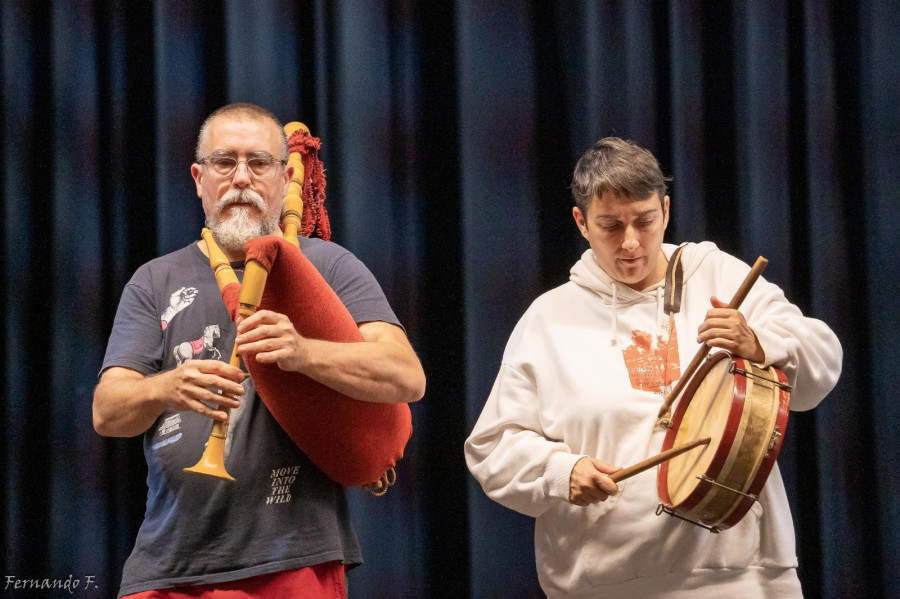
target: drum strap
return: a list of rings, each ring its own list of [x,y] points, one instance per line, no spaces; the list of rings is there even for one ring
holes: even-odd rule
[[[685,243],[677,248],[669,261],[665,277],[665,303],[664,308],[665,312],[671,316],[680,311],[683,283],[683,269],[681,257],[686,245]]]

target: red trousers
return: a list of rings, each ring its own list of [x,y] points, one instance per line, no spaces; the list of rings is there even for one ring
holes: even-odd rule
[[[346,599],[344,567],[339,561],[333,561],[297,570],[279,572],[211,585],[196,585],[176,587],[167,589],[146,591],[125,596],[129,599],[256,599],[260,598],[273,599]]]

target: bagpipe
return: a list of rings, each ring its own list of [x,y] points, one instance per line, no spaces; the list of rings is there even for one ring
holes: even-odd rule
[[[259,308],[286,314],[300,335],[321,340],[350,343],[363,341],[358,326],[337,295],[299,248],[298,233],[330,240],[330,227],[324,205],[324,170],[316,154],[321,144],[302,123],[294,122],[284,126],[294,173],[285,198],[281,221],[283,237],[265,236],[251,240],[244,246],[245,260],[243,283],[239,282],[226,257],[215,244],[211,232],[205,229],[202,234],[209,250],[210,263],[231,318],[250,316]],[[383,495],[396,479],[394,468],[412,434],[411,411],[406,403],[371,403],[350,398],[300,373],[283,371],[275,364],[260,364],[251,356],[244,356],[243,361],[256,387],[256,391],[276,421],[301,451],[329,478],[345,487],[361,486],[376,495]],[[224,449],[228,423],[216,421],[213,426],[206,449],[198,464],[185,470],[231,480],[224,463]],[[241,360],[235,346],[230,363],[238,367]]]

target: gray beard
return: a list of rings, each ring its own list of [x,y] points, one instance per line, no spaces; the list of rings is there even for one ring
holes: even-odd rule
[[[247,241],[262,236],[272,234],[277,230],[280,219],[280,209],[273,210],[271,214],[265,214],[266,204],[259,195],[251,190],[231,190],[216,202],[215,214],[206,218],[206,225],[211,231],[216,242],[223,250],[233,252],[242,252]],[[236,202],[248,202],[254,204],[264,215],[258,219],[254,218],[249,207],[231,208],[231,218],[224,220],[220,216],[227,206]]]

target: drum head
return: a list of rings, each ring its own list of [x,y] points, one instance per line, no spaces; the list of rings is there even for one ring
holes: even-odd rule
[[[672,503],[680,504],[693,492],[699,482],[698,477],[708,471],[725,428],[732,405],[734,376],[730,373],[732,362],[727,359],[717,359],[694,391],[691,397],[684,396],[680,402],[686,402],[672,446],[676,447],[689,442],[708,437],[712,440],[709,445],[689,451],[669,461],[667,478],[669,495]],[[727,354],[717,354],[725,358]]]

